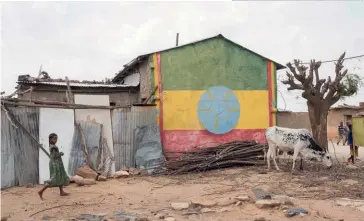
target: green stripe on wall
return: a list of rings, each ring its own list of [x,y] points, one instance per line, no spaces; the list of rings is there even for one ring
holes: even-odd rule
[[[161,67],[163,86],[163,90],[204,90],[215,85],[223,85],[235,90],[268,90],[266,60],[223,39],[212,39],[206,41],[163,52],[161,54]]]
[[[278,98],[277,89],[278,91],[277,87],[278,89],[277,78],[277,67],[278,66],[274,65],[274,71],[273,69],[274,75],[274,83],[275,89],[274,87],[275,93],[275,107],[277,110],[278,106]],[[277,126],[278,115],[277,111],[276,113],[275,116],[276,119],[275,120]]]

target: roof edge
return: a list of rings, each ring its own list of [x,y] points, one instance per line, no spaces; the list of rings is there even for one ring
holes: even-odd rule
[[[184,44],[178,46],[156,51],[146,54],[137,56],[137,57],[131,60],[128,64],[124,65],[124,68],[120,71],[117,74],[112,80],[113,84],[114,83],[121,78],[124,77],[126,72],[131,69],[135,67],[141,61],[146,57],[154,53],[161,52],[163,52],[179,48],[189,45],[198,43],[215,38],[221,38],[233,44],[258,56],[268,60],[271,61],[276,64],[278,70],[284,69],[287,68],[283,65],[277,62],[251,50],[225,37],[221,34],[219,34],[214,36],[195,41]]]

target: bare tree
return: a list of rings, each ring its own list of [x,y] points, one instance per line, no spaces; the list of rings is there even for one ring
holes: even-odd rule
[[[294,60],[294,64],[288,63],[287,66],[289,70],[286,74],[288,78],[281,83],[288,85],[288,90],[302,90],[302,97],[306,99],[308,108],[309,118],[314,139],[323,147],[328,148],[327,133],[327,116],[330,107],[340,100],[353,95],[357,93],[362,83],[360,77],[355,74],[348,74],[347,69],[343,70],[344,66],[343,65],[345,53],[343,53],[335,65],[335,78],[333,81],[330,76],[326,79],[320,79],[319,73],[319,69],[321,65],[321,61],[311,60],[309,67],[301,64],[300,60]]]

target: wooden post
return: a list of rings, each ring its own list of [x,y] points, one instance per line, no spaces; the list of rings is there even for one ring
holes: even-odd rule
[[[68,97],[67,102],[70,103],[74,103],[74,99],[71,89],[69,82],[69,80],[67,76],[65,78],[67,86],[66,97],[67,99]]]
[[[153,94],[155,94],[156,90],[157,90],[158,86],[155,86],[154,90],[153,91],[144,102],[144,104],[147,104]]]
[[[178,46],[179,40],[179,33],[177,33],[176,36],[176,48]]]

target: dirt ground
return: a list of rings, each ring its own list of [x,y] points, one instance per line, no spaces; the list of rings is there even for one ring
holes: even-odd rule
[[[74,183],[64,189],[71,194],[65,197],[60,197],[57,188],[49,189],[44,194],[45,201],[41,201],[37,193],[41,187],[40,185],[33,187],[15,187],[1,191],[1,216],[10,216],[9,221],[33,220],[75,220],[81,214],[103,214],[112,219],[116,212],[136,214],[140,217],[146,217],[150,220],[164,220],[155,217],[155,213],[181,220],[223,221],[228,220],[252,221],[260,217],[275,221],[295,220],[310,221],[326,221],[331,220],[364,221],[364,213],[356,208],[338,206],[334,201],[341,198],[359,199],[364,200],[364,160],[363,147],[360,148],[361,161],[357,162],[357,169],[351,169],[342,164],[328,170],[317,163],[304,163],[304,170],[291,174],[290,170],[292,161],[282,158],[279,163],[282,171],[267,171],[266,166],[262,167],[237,168],[193,174],[174,176],[138,176],[119,179],[113,179],[90,186],[77,187]],[[251,190],[257,186],[273,194],[282,194],[294,197],[294,206],[306,209],[310,213],[305,216],[285,217],[283,208],[258,209],[253,202],[245,202],[241,205],[215,206],[208,214],[194,211],[176,211],[171,208],[171,202],[186,202],[196,200],[205,200],[219,202],[225,202],[238,196],[251,196]],[[336,153],[335,161],[344,161],[348,155],[348,147],[330,145],[330,154]]]
[[[2,196],[1,212],[3,216],[10,216],[9,220],[75,220],[78,215],[87,213],[92,214],[106,213],[110,217],[117,212],[130,212],[135,213],[150,220],[161,220],[155,217],[155,213],[161,213],[166,217],[173,217],[177,220],[204,220],[208,221],[219,220],[254,220],[260,217],[264,217],[268,220],[280,221],[291,220],[318,220],[336,220],[355,221],[364,220],[364,212],[348,207],[340,207],[335,204],[335,199],[345,197],[352,199],[364,199],[364,174],[362,168],[354,170],[343,167],[336,167],[329,171],[319,166],[306,165],[305,172],[295,172],[292,176],[289,170],[291,163],[280,161],[283,172],[267,171],[266,167],[235,168],[225,170],[176,176],[167,176],[159,177],[143,176],[113,179],[90,186],[77,187],[74,183],[65,189],[72,195],[60,197],[56,188],[47,190],[44,195],[45,200],[41,201],[36,193],[42,186],[28,187],[14,187],[1,192]],[[244,195],[249,195],[252,187],[260,187],[274,194],[284,194],[294,197],[294,204],[309,211],[309,215],[286,218],[282,208],[259,209],[251,202],[247,202],[240,205],[216,206],[213,212],[207,213],[184,214],[184,211],[176,211],[171,208],[171,202],[184,202],[194,200],[208,200],[219,201]],[[40,212],[34,216],[30,216],[39,211],[57,206],[59,207]]]

